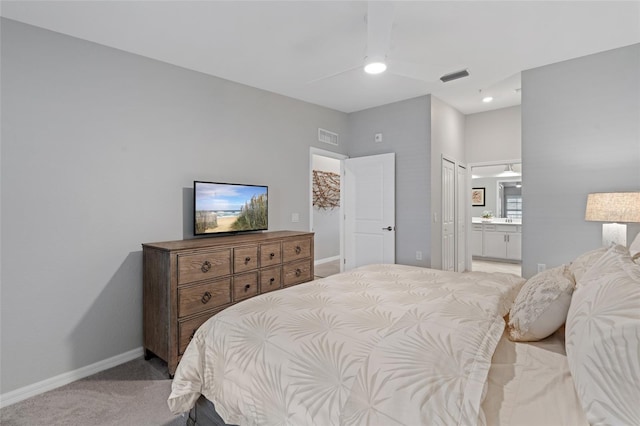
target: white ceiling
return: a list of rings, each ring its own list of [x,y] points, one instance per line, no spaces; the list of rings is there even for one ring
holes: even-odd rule
[[[366,75],[361,68],[367,45],[366,2],[342,1],[1,1],[0,14],[5,17],[248,85],[345,112],[351,112],[431,93],[466,114],[520,104],[520,71],[640,42],[640,1],[423,1],[395,2],[389,59],[391,68],[381,76]],[[467,68],[472,76],[445,84],[437,80],[441,75]],[[491,104],[482,104],[480,91],[496,98]],[[408,69],[421,79],[410,78],[394,74]]]

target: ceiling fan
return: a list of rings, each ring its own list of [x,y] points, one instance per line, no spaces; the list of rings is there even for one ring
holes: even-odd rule
[[[436,67],[401,61],[390,54],[391,39],[395,5],[393,1],[368,1],[367,6],[367,13],[365,17],[367,28],[367,37],[366,54],[358,64],[338,72],[315,79],[308,83],[313,83],[336,77],[340,75],[360,69],[369,74],[376,74],[387,73],[428,83],[435,82],[441,77],[442,73],[436,73]]]

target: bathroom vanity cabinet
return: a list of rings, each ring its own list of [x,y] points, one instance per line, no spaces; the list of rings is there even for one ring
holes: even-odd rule
[[[522,225],[514,223],[472,223],[472,256],[504,260],[520,261],[522,257],[521,250],[522,243],[521,238]]]

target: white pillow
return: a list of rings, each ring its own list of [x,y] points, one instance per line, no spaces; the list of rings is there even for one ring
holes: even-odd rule
[[[536,341],[546,338],[558,329],[565,323],[575,283],[573,276],[565,264],[539,273],[527,280],[518,294],[510,311],[508,328],[510,341]]]
[[[640,425],[640,266],[632,261],[627,248],[619,245],[610,248],[584,275],[573,296],[566,324],[566,349],[568,363],[580,401],[590,424],[625,425]]]
[[[574,276],[576,283],[578,283],[586,271],[606,253],[608,247],[603,247],[583,253],[570,263],[569,269]]]

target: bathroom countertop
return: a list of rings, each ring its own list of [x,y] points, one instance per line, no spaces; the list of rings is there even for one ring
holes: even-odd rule
[[[522,220],[517,219],[513,219],[511,222],[507,222],[507,218],[493,218],[489,221],[487,222],[483,222],[481,217],[473,217],[472,219],[472,223],[475,224],[479,224],[486,223],[495,224],[516,225],[522,225]]]

